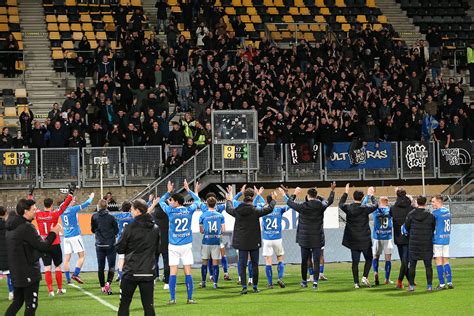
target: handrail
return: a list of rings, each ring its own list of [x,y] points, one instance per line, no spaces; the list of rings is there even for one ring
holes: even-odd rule
[[[471,170],[469,171],[458,179],[452,184],[446,188],[446,189],[441,192],[441,195],[458,195],[456,194],[449,194],[451,189],[452,187],[453,189],[456,185],[460,185],[462,187],[464,187],[466,184],[464,182],[466,178],[472,177],[472,176],[474,172],[473,170]],[[459,190],[455,192],[459,192],[461,190]]]
[[[276,43],[271,36],[271,32],[268,28],[267,25],[296,25],[297,27],[295,31],[294,30],[295,37],[294,35],[295,44],[299,43],[298,42],[298,36],[299,26],[302,25],[324,25],[326,26],[324,31],[326,35],[326,37],[329,32],[333,32],[333,31],[329,23],[325,22],[287,22],[289,23],[281,22],[266,22],[264,25],[265,34],[266,34],[268,39],[274,44],[276,45]],[[339,40],[336,35],[336,41],[340,44]]]

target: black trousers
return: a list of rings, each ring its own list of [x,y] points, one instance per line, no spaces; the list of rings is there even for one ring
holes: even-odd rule
[[[319,271],[319,264],[321,251],[321,247],[308,248],[302,247],[301,248],[301,276],[303,281],[306,281],[307,279],[308,260],[312,255],[312,259],[313,269],[315,271]],[[315,283],[318,280],[315,276]]]
[[[160,253],[156,258],[156,271],[158,276],[159,264],[159,258],[161,254],[163,262],[164,278],[164,282],[165,284],[169,284],[170,269],[169,264],[169,255],[167,249],[166,251],[160,252]]]
[[[100,286],[104,288],[105,282],[105,276],[104,274],[106,259],[108,264],[109,270],[108,268],[107,282],[112,283],[114,275],[115,269],[116,253],[114,245],[109,247],[96,247],[97,260],[98,264],[98,275]]]
[[[146,281],[138,281],[122,278],[120,285],[120,303],[118,313],[119,316],[125,316],[130,314],[129,308],[133,298],[134,293],[138,285],[139,288],[142,304],[145,316],[151,316],[155,315],[154,304],[154,280]]]
[[[35,315],[38,304],[38,299],[39,281],[34,283],[27,287],[22,287],[20,288],[14,287],[14,299],[6,311],[4,316],[12,316],[16,315],[25,302],[25,308],[24,315],[26,316]]]
[[[252,264],[253,282],[254,287],[258,287],[259,267],[259,249],[254,249],[256,250],[239,250],[240,275],[241,277],[243,287],[246,287],[247,273],[247,263],[249,255],[250,255],[250,260]]]
[[[432,263],[432,259],[426,259],[428,260],[423,260],[425,268],[426,274],[427,283],[428,285],[432,285],[433,274]],[[417,262],[418,260],[410,260],[409,267],[409,284],[414,287],[415,281],[416,268]]]
[[[357,284],[359,283],[359,270],[358,266],[360,261],[361,252],[363,254],[365,261],[364,267],[363,276],[367,278],[372,264],[373,256],[371,247],[368,248],[364,250],[351,250],[352,264],[352,270],[354,283]]]
[[[398,278],[399,281],[403,281],[404,277],[406,277],[408,281],[409,279],[409,271],[408,267],[409,261],[409,251],[408,244],[404,245],[397,245],[398,250],[401,263],[400,268],[400,270]]]

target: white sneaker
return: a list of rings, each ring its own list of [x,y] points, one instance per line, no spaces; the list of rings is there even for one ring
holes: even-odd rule
[[[365,286],[370,288],[371,286],[369,280],[365,277],[363,277],[361,281]]]
[[[310,275],[308,279],[307,278],[307,282],[314,282],[314,275]]]
[[[14,299],[14,292],[9,292],[8,296],[8,300],[11,301]]]
[[[169,284],[164,284],[163,289],[164,290],[169,290]]]
[[[359,289],[360,287],[358,283],[355,283],[354,286],[355,289]]]
[[[52,292],[49,292],[49,297],[54,297],[55,296],[54,291],[50,291]]]
[[[59,295],[65,294],[66,293],[66,289],[58,289],[56,294]]]

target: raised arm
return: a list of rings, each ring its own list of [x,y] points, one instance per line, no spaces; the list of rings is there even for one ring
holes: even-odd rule
[[[294,210],[299,213],[303,211],[303,209],[302,204],[294,202],[296,201],[293,200],[295,200],[298,193],[301,192],[301,188],[297,187],[298,188],[295,188],[293,195],[290,196],[287,201],[287,205]]]
[[[261,209],[256,209],[258,217],[262,217],[271,213],[272,213],[274,208],[276,204],[276,200],[274,199],[271,200],[269,204],[265,206]]]
[[[235,199],[235,197],[233,201],[232,191],[232,187],[230,185],[227,187],[226,200],[226,212],[230,215],[234,217],[235,217],[235,210],[233,202]]]
[[[192,211],[195,211],[201,204],[201,200],[198,195],[191,190],[188,183],[186,179],[185,178],[183,185],[183,186],[188,193],[190,194],[194,201],[193,202],[188,208],[189,209]],[[199,187],[199,185],[200,184],[196,183],[196,188],[198,191]]]

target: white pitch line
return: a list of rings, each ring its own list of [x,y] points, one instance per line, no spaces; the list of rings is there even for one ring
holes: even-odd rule
[[[115,312],[118,312],[118,308],[104,300],[97,296],[93,294],[74,284],[69,284],[69,286],[73,287],[81,291],[85,294],[97,301],[103,305],[109,308]]]

